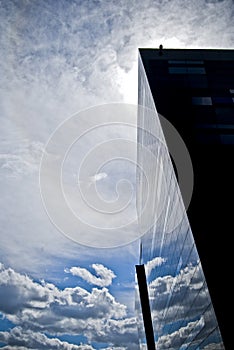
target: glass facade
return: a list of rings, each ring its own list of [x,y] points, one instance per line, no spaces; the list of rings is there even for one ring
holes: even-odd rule
[[[140,54],[139,53],[138,68],[138,104],[140,105],[138,115],[138,159],[137,182],[137,208],[139,220],[139,225],[142,231],[140,264],[144,264],[147,278],[148,290],[155,341],[156,350],[183,350],[187,349],[222,350],[224,346],[209,292],[196,246],[182,198],[157,111],[157,95],[153,97]],[[187,60],[178,61],[181,67],[176,66],[175,61],[171,59],[169,73],[163,61],[160,70],[172,75],[181,74],[184,69],[192,73],[202,76],[204,68],[187,69]],[[142,349],[147,349],[141,306],[138,290],[136,290],[136,307],[138,318],[139,337]],[[203,61],[193,61],[194,66],[202,66]],[[151,205],[144,210],[146,201],[150,201]],[[197,101],[205,102],[198,96]]]

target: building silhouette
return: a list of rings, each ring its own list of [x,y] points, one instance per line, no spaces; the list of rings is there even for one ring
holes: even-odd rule
[[[181,349],[228,350],[233,348],[230,330],[232,295],[232,236],[234,232],[233,217],[233,187],[234,171],[232,166],[234,157],[234,50],[200,49],[164,49],[161,44],[159,49],[139,49],[138,68],[138,157],[137,188],[137,206],[140,226],[142,230],[141,249],[141,257],[137,271],[139,286],[137,293],[136,304],[140,342],[143,349],[147,348],[166,349]],[[181,154],[174,159],[176,140],[165,120],[169,121],[182,137],[191,159],[193,170],[193,191],[190,203],[186,208],[186,185],[183,193],[183,183],[180,183],[180,171],[186,182],[186,175],[192,177]],[[151,309],[148,313],[144,306],[147,298]],[[146,293],[142,281],[145,274],[147,285]]]

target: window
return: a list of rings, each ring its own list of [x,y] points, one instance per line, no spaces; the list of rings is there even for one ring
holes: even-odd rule
[[[177,65],[184,64],[185,66],[186,62],[185,60],[169,60],[168,63],[170,64]]]
[[[187,64],[192,65],[203,65],[204,63],[204,61],[200,60],[195,60],[191,61],[187,61]]]
[[[220,129],[233,130],[234,128],[234,124],[216,124],[217,128]]]
[[[234,145],[234,135],[229,135],[221,134],[220,137],[222,143],[225,144],[230,144]]]
[[[188,61],[184,60],[169,60],[168,63],[174,65],[191,65],[189,66],[194,65],[203,65],[204,63],[204,61],[200,60],[186,60]]]
[[[215,105],[216,104],[231,104],[233,103],[233,99],[231,97],[227,96],[223,97],[212,97],[212,99]]]
[[[204,67],[188,67],[187,70],[188,70],[188,74],[206,74],[205,69]]]
[[[234,125],[232,124],[216,124],[212,123],[214,124],[201,123],[203,124],[199,123],[201,124],[196,124],[196,127],[200,129],[214,129],[219,130],[217,129],[227,130],[225,131],[229,132],[234,129]]]
[[[185,67],[169,67],[169,74],[186,74],[187,72],[187,68]]]
[[[215,116],[215,112],[213,108],[213,106],[206,106],[206,108],[196,108],[196,106],[195,105],[193,109],[193,113],[194,121],[197,123],[214,123],[216,120]]]
[[[206,74],[205,69],[204,67],[169,67],[169,74]]]
[[[216,107],[215,109],[216,119],[218,123],[225,123],[230,124],[234,122],[234,112],[233,108],[224,106],[220,107]]]
[[[192,104],[195,105],[212,105],[212,101],[211,97],[192,97]]]
[[[205,74],[201,75],[197,75],[193,74],[194,75],[188,75],[189,87],[198,89],[200,88],[204,89],[208,89],[208,83],[207,76]]]
[[[202,66],[204,63],[204,61],[198,60],[170,60],[168,61],[169,67],[169,74],[206,74],[205,68]]]

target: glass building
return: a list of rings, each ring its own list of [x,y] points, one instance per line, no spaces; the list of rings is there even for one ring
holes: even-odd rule
[[[138,63],[138,140],[137,207],[140,227],[142,233],[140,259],[138,267],[138,287],[136,291],[136,306],[138,317],[139,336],[142,349],[168,349],[212,350],[231,349],[232,344],[229,329],[231,293],[230,279],[232,275],[231,244],[233,230],[232,217],[232,207],[234,170],[232,166],[234,146],[234,50],[166,49],[162,48],[156,49],[140,49]],[[186,176],[191,176],[187,169],[173,160],[173,143],[175,136],[165,120],[169,121],[182,137],[191,159],[194,175],[194,187],[189,207],[185,209],[186,193],[182,191],[178,167],[182,167]],[[147,288],[142,285],[145,277]],[[150,305],[147,310],[147,299]]]

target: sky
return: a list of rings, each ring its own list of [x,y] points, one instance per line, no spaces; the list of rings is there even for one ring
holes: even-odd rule
[[[158,48],[161,43],[168,48],[234,48],[234,5],[232,0],[199,0],[195,1],[175,0],[115,1],[11,0],[0,2],[0,56],[0,102],[0,189],[1,193],[0,230],[0,346],[4,349],[70,349],[89,350],[96,349],[133,350],[138,349],[137,332],[134,309],[135,287],[135,266],[139,261],[139,243],[135,223],[135,161],[134,144],[136,135],[137,71],[138,47]],[[63,190],[60,194],[65,194],[62,205],[58,195],[59,179],[53,177],[59,165],[62,170]],[[65,202],[69,204],[72,220],[63,211]],[[65,158],[64,163],[59,162],[62,154]],[[129,120],[125,114],[131,110]]]

